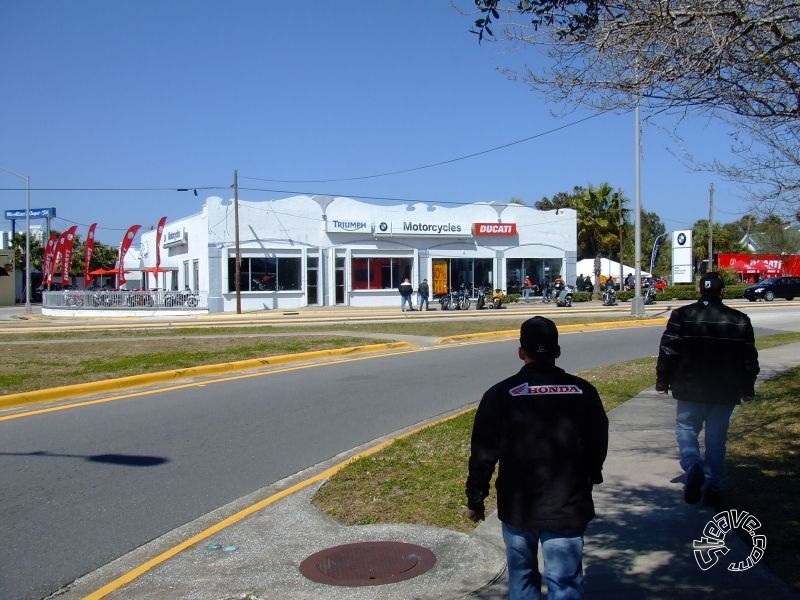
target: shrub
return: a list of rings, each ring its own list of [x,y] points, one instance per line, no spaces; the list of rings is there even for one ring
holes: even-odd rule
[[[676,284],[678,285],[669,286],[657,292],[655,297],[656,301],[662,301],[674,299],[681,300],[696,300],[700,298],[697,288],[695,284]],[[744,290],[748,285],[737,283],[733,285],[726,285],[724,298],[742,298]],[[618,301],[630,301],[634,296],[634,291],[618,291]],[[646,293],[644,287],[641,294]]]
[[[592,293],[584,291],[577,291],[579,292],[574,292],[573,297],[573,302],[586,302],[592,299]]]

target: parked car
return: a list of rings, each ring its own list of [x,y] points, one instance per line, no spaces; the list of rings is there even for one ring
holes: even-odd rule
[[[776,298],[783,298],[787,300],[791,300],[795,297],[800,296],[800,277],[794,277],[784,276],[766,279],[754,285],[747,287],[744,291],[744,297],[752,302],[761,299],[768,301],[772,301]]]

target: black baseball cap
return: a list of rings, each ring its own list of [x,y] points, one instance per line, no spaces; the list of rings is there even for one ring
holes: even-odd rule
[[[535,357],[542,357],[557,358],[560,351],[558,343],[558,331],[554,322],[542,316],[536,316],[527,320],[521,325],[520,334],[520,345],[528,356]]]
[[[724,280],[722,278],[717,272],[708,272],[701,277],[699,284],[699,288],[701,295],[719,295],[725,286]]]

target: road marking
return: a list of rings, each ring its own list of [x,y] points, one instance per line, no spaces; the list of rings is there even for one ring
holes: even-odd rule
[[[434,422],[429,422],[382,441],[352,456],[321,472],[250,505],[152,558],[84,597],[84,600],[100,600],[129,584],[146,573],[182,552],[254,514],[287,497],[320,481],[328,479],[354,461],[378,453],[398,440],[406,438],[422,430],[458,417],[474,409],[469,408],[457,412]]]
[[[451,343],[446,345],[405,348],[373,355],[357,356],[349,356],[337,358],[321,363],[311,363],[248,373],[222,376],[198,382],[191,382],[95,399],[68,403],[0,416],[0,422],[14,420],[73,409],[102,404],[160,393],[200,387],[256,377],[261,377],[324,366],[388,357],[411,353],[450,349],[456,346],[473,345],[505,342],[519,334],[517,329],[498,332],[492,332],[488,334],[475,334],[445,338],[441,338]],[[560,327],[560,331],[564,336],[599,329],[662,326],[666,321],[666,317],[645,321],[619,321],[591,324],[573,324]]]

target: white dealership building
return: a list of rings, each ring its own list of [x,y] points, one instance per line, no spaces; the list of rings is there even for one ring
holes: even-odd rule
[[[160,267],[157,287],[150,274],[148,287],[207,291],[209,312],[231,312],[236,310],[236,255],[240,256],[239,296],[243,312],[270,309],[293,309],[310,306],[399,307],[398,284],[408,276],[416,290],[423,278],[428,280],[433,295],[464,284],[473,292],[479,286],[490,286],[514,293],[527,273],[537,282],[560,275],[568,281],[574,280],[576,260],[576,211],[569,209],[541,211],[518,204],[475,203],[451,206],[417,203],[382,205],[341,197],[300,195],[276,200],[235,202],[217,197],[207,198],[200,213],[167,223],[161,236]],[[125,267],[144,268],[154,266],[157,231],[142,234],[140,252],[129,257]],[[134,255],[139,264],[130,264]]]

